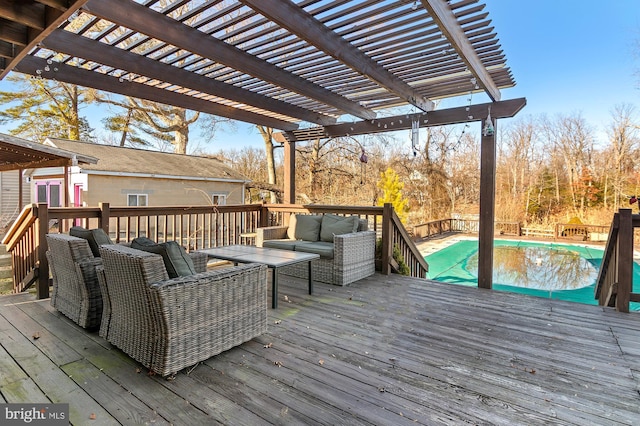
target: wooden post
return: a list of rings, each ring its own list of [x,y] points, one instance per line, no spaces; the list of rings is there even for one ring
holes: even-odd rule
[[[102,228],[109,236],[110,220],[110,204],[108,203],[99,202],[100,213],[100,217],[98,219],[98,227]]]
[[[37,225],[35,236],[35,248],[38,259],[37,270],[38,276],[36,292],[37,290],[37,299],[44,299],[49,297],[49,267],[46,255],[47,248],[46,236],[49,224],[48,213],[48,207],[47,203],[38,203],[36,207]]]
[[[270,225],[269,220],[269,211],[264,201],[263,201],[262,205],[259,211],[259,217],[258,224],[259,222],[259,227],[266,227]]]
[[[618,243],[617,252],[618,256],[617,263],[617,295],[615,305],[617,311],[624,312],[629,312],[630,295],[633,281],[633,241],[634,233],[632,213],[632,209],[619,209],[619,221]]]
[[[381,273],[389,276],[391,271],[390,264],[390,258],[391,260],[393,255],[392,232],[392,223],[391,216],[393,211],[393,207],[391,203],[385,203],[383,207],[382,232],[381,257],[382,268]]]
[[[19,181],[18,190],[18,211],[21,212],[24,206],[23,203],[23,194],[24,190],[23,181],[23,169],[19,169],[18,172],[18,183]]]
[[[483,130],[485,125],[486,119],[481,121],[481,152],[480,175],[480,202],[478,264],[478,288],[492,289],[494,224],[495,216],[495,183],[496,161],[496,134],[497,130],[496,121],[492,119],[493,123],[494,132],[490,135],[485,136]]]
[[[284,171],[283,196],[283,204],[295,204],[295,143],[288,140],[284,142],[284,165],[283,163]]]

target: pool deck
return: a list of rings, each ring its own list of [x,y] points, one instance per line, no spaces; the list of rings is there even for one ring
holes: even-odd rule
[[[339,425],[550,425],[639,425],[640,413],[640,313],[620,314],[611,309],[391,275],[376,275],[344,287],[316,284],[314,295],[308,295],[303,280],[281,279],[279,310],[268,309],[268,330],[264,335],[209,359],[170,380],[148,374],[147,370],[97,335],[80,328],[54,310],[47,300],[35,301],[30,294],[0,296],[0,402],[69,402],[71,424],[112,424]]]

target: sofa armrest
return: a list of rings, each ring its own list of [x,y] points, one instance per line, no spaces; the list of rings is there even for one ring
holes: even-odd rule
[[[149,294],[158,338],[153,340],[153,353],[150,369],[163,376],[173,373],[247,341],[265,332],[267,328],[267,265],[253,263],[219,269],[184,277],[180,277],[156,283],[149,286]]]
[[[278,239],[282,239],[287,238],[287,234],[288,226],[273,226],[269,227],[256,228],[256,247],[263,247],[263,242],[267,240]]]
[[[188,254],[192,261],[194,265],[196,273],[206,272],[207,269],[208,255],[205,253],[197,251],[193,251],[188,253]]]
[[[334,236],[334,256],[335,262],[342,265],[346,264],[357,263],[370,260],[373,262],[375,259],[375,249],[376,235],[375,231],[364,231],[339,235]]]

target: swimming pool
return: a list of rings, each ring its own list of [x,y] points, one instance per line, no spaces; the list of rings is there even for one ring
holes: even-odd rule
[[[594,289],[603,254],[603,249],[591,246],[506,240],[494,240],[494,260],[493,289],[588,304],[598,304],[594,297]],[[477,263],[478,241],[473,239],[463,239],[425,257],[429,265],[428,278],[438,281],[469,286],[477,286]],[[634,262],[634,292],[640,292],[640,265]],[[630,303],[630,310],[640,311],[640,303]]]

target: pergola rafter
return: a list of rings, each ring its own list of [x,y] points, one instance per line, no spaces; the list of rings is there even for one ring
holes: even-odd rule
[[[516,85],[484,5],[477,0],[168,0],[0,0],[0,80],[13,70],[36,76],[172,105],[281,130],[276,136],[285,146],[284,202],[295,201],[295,143],[304,140],[405,129],[414,120],[429,119],[428,126],[486,120],[490,106],[493,119],[514,116],[526,103],[526,99],[502,100],[500,90]],[[481,158],[479,286],[491,287],[495,177],[495,134],[482,134]],[[433,101],[485,92],[493,103],[433,111]],[[398,115],[394,107],[412,106],[422,109],[423,113]]]
[[[425,111],[433,110],[433,103],[418,93],[406,83],[388,71],[340,36],[334,32],[328,31],[326,27],[312,16],[292,3],[275,0],[240,0],[241,2],[250,6],[277,24],[285,28],[300,38],[317,47],[325,53],[345,64],[388,90],[399,95],[405,101]]]
[[[432,100],[484,91],[494,100],[500,99],[499,89],[515,85],[484,6],[476,0],[424,0],[422,5],[414,0],[212,0],[205,2],[194,0],[171,0],[161,3],[155,0],[27,0],[19,2],[0,0],[0,79],[11,70],[29,69],[22,61],[27,55],[53,61],[56,72],[35,69],[37,76],[65,81],[74,80],[61,72],[75,66],[93,72],[96,78],[86,78],[84,85],[98,84],[105,87],[104,75],[138,83],[135,90],[140,97],[155,101],[176,96],[181,105],[190,104],[190,108],[288,131],[302,122],[331,126],[345,118],[376,119],[378,110],[411,104],[425,111],[432,110]],[[129,92],[112,87],[114,93]]]

